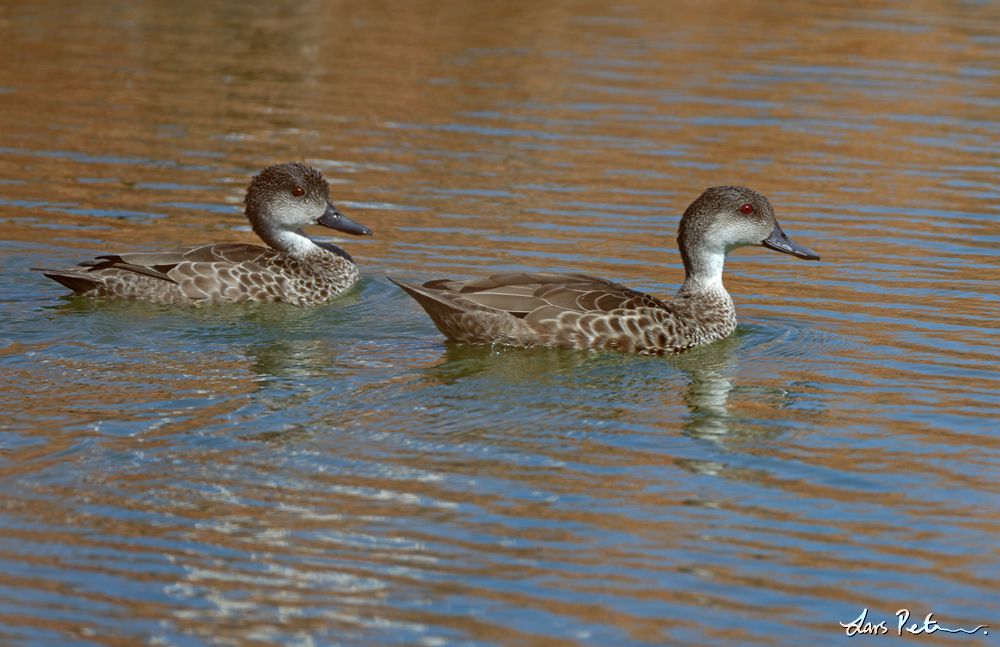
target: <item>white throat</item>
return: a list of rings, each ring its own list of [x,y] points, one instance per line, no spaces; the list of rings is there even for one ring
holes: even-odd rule
[[[684,289],[696,291],[725,291],[722,281],[722,277],[727,253],[730,250],[718,249],[719,250],[705,251],[701,252],[693,265],[692,271],[685,280]]]
[[[295,258],[303,258],[322,250],[300,229],[294,231],[282,230],[273,231],[273,236],[272,247],[286,253]]]

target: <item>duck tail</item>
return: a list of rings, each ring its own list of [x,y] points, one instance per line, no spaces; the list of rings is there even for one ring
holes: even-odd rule
[[[425,309],[434,318],[434,314],[438,312],[442,312],[458,313],[464,310],[448,303],[439,292],[426,289],[425,286],[390,277],[388,279],[405,291]]]
[[[48,278],[59,283],[72,291],[81,293],[93,290],[102,286],[103,282],[98,278],[94,278],[70,271],[41,268],[29,268],[33,271],[38,271]]]

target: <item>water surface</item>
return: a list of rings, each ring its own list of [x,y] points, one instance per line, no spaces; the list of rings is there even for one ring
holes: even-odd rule
[[[987,645],[1000,630],[1000,505],[998,287],[1000,252],[1000,8],[973,2],[664,3],[639,2],[348,3],[16,2],[0,7],[0,197],[0,328],[0,644],[22,647],[61,645],[788,645],[896,641],[897,609],[953,629],[990,625],[989,634],[909,636],[911,643]],[[726,280],[741,321],[732,338],[673,357],[446,345],[421,308],[384,277],[424,279],[508,270],[589,272],[666,296],[684,279],[674,237],[681,212],[706,186],[744,184],[769,196],[786,233],[823,255],[815,264],[760,249],[740,249],[728,258]],[[249,177],[268,163],[301,159],[325,172],[338,208],[375,231],[375,238],[336,239],[359,263],[364,278],[351,292],[317,309],[261,304],[178,307],[74,298],[29,267],[70,265],[97,254],[203,241],[256,242],[240,212]],[[843,627],[864,610],[889,636],[848,638]]]

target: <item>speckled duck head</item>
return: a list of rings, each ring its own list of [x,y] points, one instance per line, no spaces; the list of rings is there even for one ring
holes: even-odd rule
[[[678,243],[686,273],[686,284],[693,283],[706,288],[718,284],[721,288],[721,278],[726,255],[732,250],[746,246],[760,246],[808,260],[820,260],[818,254],[788,238],[776,220],[772,206],[766,197],[746,187],[730,186],[710,187],[690,205],[681,219],[678,236]]]
[[[267,167],[252,179],[244,201],[246,205],[245,213],[255,233],[271,247],[285,252],[294,257],[301,257],[314,251],[317,247],[300,228],[306,226],[319,225],[353,235],[372,235],[372,230],[342,215],[331,202],[328,183],[320,171],[298,162],[288,162]]]

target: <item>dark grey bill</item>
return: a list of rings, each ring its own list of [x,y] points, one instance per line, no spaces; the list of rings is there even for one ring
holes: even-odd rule
[[[367,227],[344,216],[329,202],[325,212],[326,213],[316,222],[320,225],[349,234],[358,235],[372,235],[372,231]]]
[[[770,236],[761,242],[764,247],[801,258],[809,260],[820,260],[820,256],[815,252],[808,248],[788,238],[779,225],[776,220]]]

